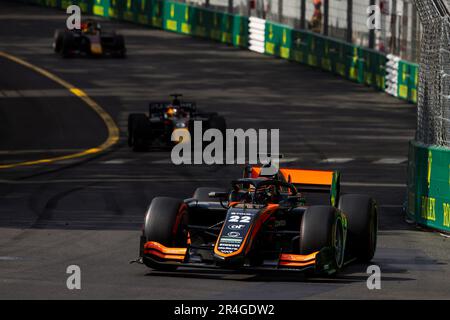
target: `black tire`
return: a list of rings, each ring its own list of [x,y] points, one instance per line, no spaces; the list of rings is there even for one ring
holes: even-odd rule
[[[200,187],[195,190],[195,191],[192,197],[192,198],[197,200],[200,202],[218,202],[218,199],[210,198],[208,194],[211,192],[226,192],[227,190],[222,188],[208,187]]]
[[[300,231],[299,248],[300,254],[306,255],[320,250],[325,247],[335,248],[334,261],[334,267],[337,272],[341,268],[344,262],[345,246],[345,233],[342,221],[342,217],[334,207],[328,206],[310,206],[304,213],[301,222]]]
[[[376,202],[369,196],[357,194],[347,194],[340,197],[338,208],[346,215],[348,222],[348,248],[351,254],[363,262],[367,262],[371,261],[376,251],[378,224],[378,215]]]
[[[72,33],[70,32],[64,32],[63,36],[62,37],[62,44],[60,52],[61,56],[66,58],[69,57],[70,57],[70,52],[73,47],[74,39],[74,37]]]
[[[144,226],[144,234],[146,241],[154,241],[168,247],[186,246],[187,236],[184,232],[182,225],[184,222],[178,218],[187,219],[186,209],[183,201],[174,198],[166,197],[155,197],[152,201],[147,211]],[[178,266],[164,266],[152,263],[153,262],[144,257],[143,261],[145,265],[151,268],[161,270],[175,270]],[[174,229],[178,223],[178,227],[174,235]]]
[[[54,36],[54,41],[53,48],[55,53],[60,53],[60,52],[62,48],[63,37],[64,35],[64,31],[58,30],[56,30]]]
[[[129,116],[129,126],[132,125],[129,128],[131,136],[131,143],[134,151],[143,151],[147,149],[151,138],[151,130],[150,123],[147,116],[144,114],[134,114]],[[130,118],[132,119],[130,124]]]

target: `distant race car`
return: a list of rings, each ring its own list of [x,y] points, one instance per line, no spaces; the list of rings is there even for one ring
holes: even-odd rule
[[[218,188],[197,188],[191,198],[183,200],[167,197],[156,197],[152,200],[145,217],[140,244],[140,257],[138,261],[155,270],[174,270],[180,266],[195,267],[241,269],[239,270],[308,271],[312,274],[334,274],[345,265],[355,260],[367,262],[373,258],[376,248],[377,239],[378,217],[376,202],[369,196],[356,194],[339,195],[339,173],[335,171],[325,171],[284,168],[274,175],[265,176],[261,168],[246,166],[243,178],[232,181],[230,191]],[[315,198],[326,196],[328,204],[312,204],[305,198],[305,193],[316,193]]]
[[[69,57],[75,55],[101,56],[106,55],[122,58],[126,56],[126,50],[124,37],[114,31],[108,32],[103,31],[100,24],[94,20],[86,20],[81,25],[81,29],[67,30],[55,30],[53,46],[55,52],[62,55],[64,57]]]
[[[134,113],[129,115],[128,120],[128,144],[135,151],[144,150],[153,145],[158,145],[169,146],[174,144],[171,137],[174,130],[186,130],[193,132],[194,121],[201,121],[203,130],[214,128],[219,130],[225,135],[226,123],[225,118],[214,112],[202,112],[198,110],[194,102],[180,101],[181,94],[171,94],[173,98],[171,102],[151,102],[149,105],[149,111],[148,115],[143,113]]]

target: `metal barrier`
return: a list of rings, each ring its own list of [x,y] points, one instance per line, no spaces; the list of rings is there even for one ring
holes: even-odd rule
[[[379,90],[383,90],[392,95],[414,103],[417,101],[417,84],[418,66],[391,55],[387,56],[382,53],[308,31],[294,29],[288,26],[275,23],[257,18],[251,17],[249,22],[250,28],[250,45],[252,50],[294,61],[331,72],[353,81],[370,86]],[[264,43],[264,50],[262,50],[262,43]]]
[[[409,150],[408,177],[408,193],[407,214],[410,219],[422,225],[450,233],[450,186],[449,175],[450,151],[448,148],[427,146],[416,142],[411,142]]]
[[[78,4],[84,13],[128,21],[183,34],[207,38],[236,46],[298,62],[332,72],[350,80],[370,86],[411,102],[416,102],[417,96],[417,66],[406,61],[398,60],[398,67],[401,71],[393,78],[392,72],[387,73],[389,60],[383,53],[309,31],[295,29],[289,26],[275,23],[260,18],[235,15],[229,13],[216,11],[179,2],[158,0],[20,0],[24,2],[65,9],[70,4]]]
[[[415,89],[412,93],[418,101],[418,121],[415,141],[410,143],[408,173],[408,197],[407,214],[413,220],[422,225],[430,227],[449,233],[450,229],[450,93],[449,85],[450,67],[450,14],[444,0],[415,0],[418,11],[423,28],[423,37],[421,45],[421,56],[418,96]],[[410,75],[408,81],[413,73],[417,85],[417,70],[399,63],[400,74],[404,72]],[[401,77],[400,87],[405,86],[405,78]],[[404,94],[404,90],[400,89],[400,93]]]

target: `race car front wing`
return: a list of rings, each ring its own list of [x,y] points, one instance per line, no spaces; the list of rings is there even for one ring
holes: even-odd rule
[[[210,261],[206,262],[196,259],[191,255],[191,251],[189,247],[183,248],[167,247],[155,241],[142,242],[141,258],[151,262],[152,265],[169,266],[176,266],[194,268],[223,269],[223,268],[254,271],[311,271],[315,273],[323,273],[330,274],[336,271],[333,263],[334,249],[326,247],[319,251],[306,255],[295,254],[291,253],[280,253],[277,260],[264,260],[262,264],[256,266],[247,264],[237,265],[231,265],[223,266]]]

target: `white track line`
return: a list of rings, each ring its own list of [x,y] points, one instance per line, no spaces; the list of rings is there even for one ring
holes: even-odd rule
[[[322,163],[346,163],[354,160],[354,158],[328,158],[320,161]]]
[[[401,164],[407,162],[408,159],[404,157],[400,158],[384,158],[374,161],[373,164]]]

